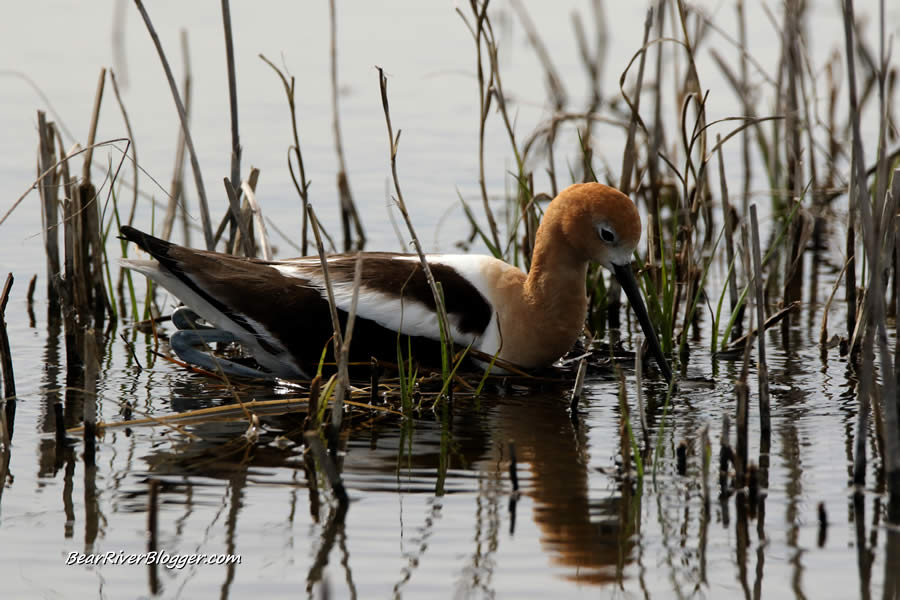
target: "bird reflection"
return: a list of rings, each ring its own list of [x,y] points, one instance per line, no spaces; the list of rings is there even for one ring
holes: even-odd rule
[[[628,485],[623,483],[620,490],[602,498],[592,498],[589,492],[588,451],[584,418],[573,424],[565,408],[567,403],[566,394],[550,394],[538,396],[531,395],[512,401],[497,402],[490,419],[495,447],[502,447],[498,442],[514,440],[519,461],[528,465],[531,477],[523,491],[534,503],[534,520],[541,530],[541,542],[553,564],[567,568],[565,577],[584,583],[605,583],[615,580],[630,553],[632,545],[626,532]]]
[[[459,585],[471,589],[485,586],[496,563],[484,553],[498,551],[498,543],[516,544],[515,535],[504,537],[499,520],[511,517],[499,507],[507,507],[511,489],[508,479],[507,444],[514,439],[523,481],[521,493],[533,507],[533,515],[519,514],[519,520],[530,518],[540,527],[539,541],[549,561],[565,579],[600,585],[621,578],[624,565],[632,560],[634,514],[629,483],[620,483],[601,497],[591,497],[586,422],[573,423],[568,414],[567,390],[553,389],[544,392],[457,400],[445,411],[424,411],[414,423],[389,414],[358,410],[342,434],[341,474],[353,497],[370,492],[426,493],[438,498],[445,493],[469,493],[475,495],[475,539],[489,543],[477,543]],[[145,459],[151,476],[180,476],[182,485],[163,488],[162,494],[182,494],[190,476],[234,481],[236,476],[250,485],[264,469],[266,484],[296,485],[298,472],[307,481],[314,479],[305,465],[302,438],[303,414],[263,418],[263,435],[254,444],[244,437],[245,422],[207,423],[186,429],[194,438],[157,445]],[[328,528],[332,514],[319,514],[318,493],[310,493],[313,520]],[[327,557],[335,538],[322,534],[317,555]],[[415,559],[399,578],[396,592],[408,581],[419,560]],[[323,576],[320,563],[309,572],[308,590]],[[189,408],[188,395],[169,400],[176,411]],[[341,523],[337,539],[353,538],[353,530]],[[217,403],[207,398],[204,405]],[[185,392],[197,386],[186,385]]]

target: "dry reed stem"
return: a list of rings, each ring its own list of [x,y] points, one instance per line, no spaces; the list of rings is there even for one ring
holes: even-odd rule
[[[227,177],[223,177],[223,183],[229,202],[229,209],[230,211],[237,207],[237,212],[231,212],[232,222],[237,224],[237,234],[231,239],[234,245],[231,249],[233,253],[237,254],[237,244],[240,243],[243,247],[244,254],[249,258],[256,257],[256,250],[254,244],[253,230],[248,224],[246,219],[244,219],[240,209],[240,203],[238,199],[238,191],[232,187],[231,182]],[[216,234],[216,240],[224,231],[224,227],[230,220],[226,217],[220,224]]]
[[[750,92],[748,73],[747,38],[747,31],[743,0],[737,0],[736,9],[739,35],[738,40],[741,48],[740,57],[740,91],[739,96],[742,102],[744,115],[748,117],[751,113]],[[750,185],[752,178],[752,165],[750,155],[750,141],[749,132],[745,130],[742,134],[741,143],[741,152],[743,171],[742,215],[747,215],[749,210]]]
[[[230,186],[234,193],[228,193],[229,209],[226,213],[226,219],[230,214],[229,225],[229,236],[225,251],[233,254],[236,250],[236,237],[238,229],[238,224],[242,221],[241,200],[241,187],[240,160],[242,152],[240,144],[238,122],[238,111],[232,37],[229,0],[221,0],[225,40],[229,90],[229,98],[231,130],[231,137]],[[251,241],[250,247],[255,248]],[[255,256],[255,251],[253,254],[247,256]]]
[[[574,385],[570,400],[570,413],[573,420],[577,419],[578,405],[582,397],[584,381],[587,368],[587,357],[580,359],[577,371]]]
[[[799,29],[800,9],[797,0],[787,0],[784,5],[784,24],[782,28],[782,52],[786,82],[785,97],[785,137],[786,191],[788,195],[791,212],[794,212],[793,205],[801,202],[803,183],[803,166],[801,162],[800,129],[802,122],[800,118],[797,80],[802,77],[798,46],[800,33]],[[801,298],[803,278],[803,232],[806,221],[803,211],[799,210],[789,226],[788,242],[786,247],[783,288],[784,305],[788,305]],[[785,348],[790,348],[790,318],[782,322],[782,343]]]
[[[823,355],[827,351],[826,347],[827,341],[827,328],[828,316],[831,304],[846,272],[849,260],[846,260],[837,278],[829,296],[823,307],[823,312],[822,321],[820,329],[820,336],[819,341]]]
[[[661,247],[660,198],[661,184],[660,163],[660,155],[665,145],[662,111],[663,49],[662,44],[657,44],[656,65],[656,78],[654,84],[654,106],[653,127],[650,135],[647,161],[650,183],[650,191],[648,200],[647,249],[647,264],[650,277],[656,289],[660,289],[662,284],[659,265],[664,259]],[[663,39],[665,16],[665,0],[657,0],[657,24],[656,39]]]
[[[0,410],[5,416],[5,403],[16,400],[16,391],[11,350],[7,330],[5,314],[10,292],[14,279],[12,273],[8,273],[0,297],[0,378],[3,382],[3,392]],[[3,429],[6,438],[2,442],[4,451],[9,449],[8,431],[5,422]],[[5,486],[5,477],[0,479],[0,486]]]
[[[801,302],[795,301],[795,302],[782,308],[770,315],[766,319],[762,329],[764,331],[783,321],[785,317],[796,310],[801,306]],[[723,346],[723,350],[731,351],[740,348],[742,349],[744,344],[752,340],[753,337],[759,335],[760,328],[756,327],[736,339],[734,339],[725,346]]]
[[[245,200],[249,207],[252,215],[252,222],[255,229],[255,239],[262,254],[263,259],[268,260],[272,260],[273,254],[261,209],[255,197],[255,193],[248,181],[243,181],[240,186],[244,193]]]
[[[768,375],[765,350],[765,335],[761,332],[758,336],[758,363],[757,367],[759,388],[759,397],[761,437],[767,440],[770,436],[771,428],[769,395],[768,382]],[[756,319],[758,323],[765,323],[765,308],[763,296],[762,265],[756,204],[750,206],[752,242],[753,276],[756,298]]]
[[[623,96],[631,109],[631,117],[628,128],[619,185],[620,191],[629,196],[631,192],[632,172],[637,161],[636,140],[635,140],[640,107],[640,100],[648,45],[649,35],[653,20],[653,10],[652,5],[647,11],[644,26],[644,33],[633,104],[624,92],[624,84],[627,70],[622,73],[619,84]]]
[[[446,343],[449,349],[453,347],[452,335],[443,298],[439,291],[435,280],[413,225],[405,204],[399,184],[396,161],[401,130],[397,132],[395,139],[391,122],[387,90],[387,80],[381,67],[376,67],[378,71],[382,102],[390,144],[390,158],[392,174],[396,196],[394,200],[405,222],[435,301],[437,316],[447,337]]]
[[[135,139],[128,114],[121,96],[115,72],[110,70],[110,78],[117,103],[120,109],[130,142],[133,168],[133,182],[132,186],[133,194],[132,202],[127,223],[130,227],[132,225],[137,204],[139,188],[138,184],[139,168]]]
[[[885,413],[883,458],[888,476],[888,487],[895,502],[900,496],[900,411],[897,398],[897,372],[891,363],[887,340],[885,294],[884,286],[886,279],[881,277],[881,264],[886,268],[890,263],[891,248],[895,245],[897,220],[897,203],[900,199],[900,168],[894,171],[892,193],[888,195],[888,161],[886,155],[887,117],[886,88],[886,74],[888,66],[888,57],[885,51],[884,1],[880,2],[879,61],[877,74],[879,97],[879,132],[877,156],[876,187],[873,219],[874,231],[868,230],[870,239],[874,235],[873,251],[875,260],[872,264],[869,289],[872,294],[872,309],[873,327],[877,328],[877,338],[882,378],[881,410],[876,412],[876,416]],[[895,352],[900,341],[895,340]]]
[[[858,395],[860,403],[854,467],[854,484],[864,485],[866,460],[865,444],[873,389],[875,332],[877,328],[884,391],[889,394],[892,415],[887,415],[894,425],[893,429],[885,432],[886,455],[882,457],[888,474],[888,483],[892,496],[900,493],[900,432],[896,428],[896,382],[889,356],[886,340],[884,294],[883,280],[881,276],[881,263],[883,235],[890,237],[893,227],[886,228],[880,211],[883,200],[876,197],[874,217],[867,195],[864,157],[860,130],[853,50],[853,28],[854,20],[852,0],[843,0],[843,10],[850,103],[850,115],[853,145],[853,184],[850,189],[850,203],[858,207],[861,219],[863,244],[869,268],[869,279],[864,298],[864,312],[856,329],[863,328],[861,375],[858,388]]]
[[[54,164],[55,153],[54,134],[55,129],[46,120],[44,111],[37,111],[39,143],[38,156],[39,191],[41,199],[42,230],[44,241],[47,270],[47,290],[49,303],[54,312],[58,311],[61,280],[58,225],[59,221],[59,210],[58,185],[59,177]]]
[[[175,81],[158,36],[153,26],[149,16],[141,0],[134,0],[147,28],[161,61],[176,107],[189,153],[200,205],[201,218],[207,250],[213,250],[215,246],[207,199],[198,160],[190,133],[184,106],[179,95]]]
[[[332,286],[328,268],[327,259],[319,230],[318,221],[312,205],[308,203],[307,208],[309,215],[309,220],[313,231],[323,273],[323,278],[325,285],[334,334],[332,339],[334,356],[339,358],[344,344]],[[343,403],[343,398],[338,398],[338,392],[349,389],[349,380],[345,368],[344,372],[339,372],[339,381],[343,379],[343,384],[340,389],[335,389],[335,404]]]
[[[725,230],[727,264],[734,265],[735,257],[733,239],[733,235],[736,230],[732,206],[729,199],[727,181],[725,174],[724,161],[722,157],[721,136],[717,135],[717,151],[722,207]],[[736,269],[732,267],[729,272],[727,283],[732,314],[738,307],[738,297]],[[732,340],[740,339],[743,325],[743,307],[737,317],[732,332]]]
[[[350,389],[350,384],[348,368],[349,354],[357,311],[357,306],[363,268],[363,256],[362,252],[357,252],[355,263],[351,305],[347,318],[341,348],[338,357],[338,371],[339,375],[335,391],[335,399],[332,411],[332,424],[336,432],[340,430],[343,416],[343,407],[345,392]]]
[[[339,91],[337,71],[337,52],[336,13],[335,0],[329,0],[330,28],[330,65],[332,100],[332,122],[336,152],[338,161],[337,183],[339,192],[344,238],[344,251],[350,251],[352,244],[350,228],[352,222],[357,238],[357,247],[362,248],[365,244],[366,239],[350,188],[348,179],[339,118]]]
[[[221,0],[221,4],[225,42],[228,78],[231,136],[231,167],[230,171],[232,187],[238,190],[241,183],[240,168],[242,149],[240,143],[237,95],[233,37],[232,32],[229,0]],[[236,223],[233,222],[231,228],[231,236],[233,239],[236,229]]]
[[[850,184],[848,196],[848,216],[846,252],[848,259],[848,267],[846,281],[846,295],[848,306],[847,319],[848,333],[847,338],[853,341],[857,325],[856,266],[856,244],[855,237],[857,202],[858,196],[863,195],[861,189],[865,184],[865,178],[862,174],[862,157],[856,157],[858,138],[854,135],[852,154],[856,158],[856,162],[851,164]],[[850,121],[854,122],[853,115],[858,115],[858,106],[855,71],[855,61],[853,55],[852,25],[853,21],[852,4],[846,0],[842,0],[842,7],[844,19],[846,59],[848,69],[850,113]],[[856,125],[855,135],[858,133],[858,117],[855,121]],[[856,169],[852,169],[854,163],[858,165]]]
[[[496,92],[490,84],[486,89],[485,82],[484,66],[482,60],[482,39],[488,46],[488,52],[490,53],[490,41],[486,38],[489,30],[485,27],[487,20],[487,8],[490,0],[483,0],[480,10],[478,6],[478,0],[470,0],[470,6],[475,17],[475,28],[470,25],[460,8],[455,9],[469,30],[475,43],[476,51],[476,68],[479,96],[479,183],[484,209],[495,249],[500,249],[499,233],[487,193],[484,163],[485,139],[486,125],[492,98]],[[493,81],[493,71],[491,71],[491,77],[489,81]]]
[[[879,349],[881,363],[885,422],[885,458],[889,490],[895,498],[900,494],[900,401],[897,390],[897,376],[900,371],[900,363],[896,362],[896,357],[900,357],[900,337],[895,337],[895,361],[891,373],[890,353],[887,344],[887,333],[884,320],[877,322]],[[889,237],[894,235],[894,243],[886,245],[887,252],[895,248],[900,259],[900,235],[897,235],[898,218],[896,217],[897,205],[900,201],[900,169],[894,169],[892,189],[890,194],[894,202],[892,223],[887,231]],[[900,319],[895,315],[895,326],[900,332]],[[896,286],[898,275],[895,262],[895,270],[894,277]]]
[[[97,433],[109,430],[141,426],[164,426],[192,439],[200,439],[183,427],[189,425],[224,420],[247,420],[249,414],[262,414],[266,416],[293,413],[305,408],[312,413],[316,407],[312,394],[309,398],[295,398],[259,401],[255,400],[245,402],[193,410],[165,416],[147,415],[141,418],[112,422],[97,422]],[[345,404],[364,409],[403,417],[402,413],[386,407],[360,402],[345,400]],[[63,431],[71,435],[83,433],[83,425]],[[184,364],[169,357],[164,357],[176,364]],[[209,372],[203,372],[212,377],[219,377],[219,375]],[[311,392],[315,389],[312,385]]]
[[[749,434],[748,430],[749,410],[749,385],[748,385],[751,344],[746,344],[744,348],[741,370],[739,378],[735,385],[735,392],[737,397],[736,408],[736,420],[737,450],[734,456],[736,471],[736,487],[740,489],[747,485],[747,475],[749,468]],[[748,327],[753,328],[753,315],[751,314]],[[746,232],[746,226],[742,229]]]
[[[101,68],[100,74],[97,85],[89,129],[87,145],[82,172],[82,181],[85,185],[90,182],[90,171],[92,163],[92,157],[95,139],[105,82],[106,68]]]
[[[497,102],[497,108],[501,115],[503,123],[510,141],[511,150],[513,151],[517,168],[516,175],[519,188],[519,196],[521,196],[521,189],[528,177],[524,172],[524,161],[516,140],[513,122],[509,114],[500,73],[499,58],[499,49],[490,19],[486,14],[487,0],[485,0],[483,18],[480,23],[479,33],[483,33],[490,62],[490,79],[488,104],[493,97]],[[477,0],[470,0],[473,10],[477,15]],[[480,61],[480,44],[478,47]],[[530,255],[525,258],[530,261]],[[484,106],[486,111],[489,106]]]
[[[169,199],[163,221],[161,235],[162,239],[169,240],[173,229],[179,203],[184,207],[184,160],[186,149],[186,139],[183,128],[179,127],[172,178],[169,189]],[[181,30],[181,42],[184,76],[182,88],[186,118],[190,119],[192,106],[192,74],[186,30]],[[186,214],[187,210],[183,208],[182,214]],[[187,245],[188,239],[182,241]]]
[[[274,70],[281,80],[286,94],[291,116],[292,131],[294,143],[289,149],[288,166],[291,177],[297,192],[301,198],[302,208],[301,255],[307,256],[307,244],[308,216],[307,211],[309,182],[306,178],[299,137],[294,93],[295,85],[295,79],[292,75],[289,83],[285,74],[268,59],[260,53],[259,57]],[[297,161],[300,178],[299,184],[295,175],[290,157],[291,150]]]
[[[82,320],[92,317],[98,326],[103,322],[105,312],[114,313],[106,293],[103,269],[103,254],[98,193],[90,181],[91,164],[105,81],[105,69],[101,69],[95,96],[88,136],[88,142],[84,157],[81,182],[67,181],[67,210],[71,211],[74,222],[66,225],[71,235],[65,249],[67,253],[71,252],[71,258],[67,259],[66,285],[73,288],[72,299],[75,312]],[[115,183],[115,177],[110,186],[110,195]]]

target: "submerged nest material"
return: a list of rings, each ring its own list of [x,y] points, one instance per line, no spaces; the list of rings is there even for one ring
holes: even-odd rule
[[[579,345],[555,365],[537,372],[527,373],[511,365],[495,363],[509,372],[504,374],[487,373],[466,361],[460,350],[453,362],[461,360],[465,366],[454,373],[449,388],[443,383],[440,368],[406,364],[407,382],[400,381],[404,369],[394,363],[374,360],[370,363],[350,363],[352,378],[346,405],[360,410],[411,418],[424,407],[432,409],[449,389],[452,397],[479,397],[486,383],[503,390],[530,393],[549,386],[562,388],[572,385],[575,368],[584,357],[596,376],[612,375],[611,363],[634,363],[635,355],[618,344],[593,343],[589,349]],[[320,386],[320,381],[282,380],[264,376],[264,372],[259,370],[260,378],[232,377],[197,367],[160,351],[155,351],[156,355],[168,362],[214,381],[207,382],[211,389],[218,388],[235,399],[234,403],[160,416],[146,415],[133,419],[97,423],[97,431],[101,434],[106,430],[150,426],[169,427],[188,437],[195,437],[182,427],[212,422],[245,421],[255,416],[268,417],[309,414],[311,406],[329,409],[333,401],[336,373]],[[259,367],[252,358],[245,356],[239,344],[231,344],[210,356],[245,365],[251,370]],[[493,358],[468,349],[468,356],[488,363]],[[320,370],[335,372],[337,364],[323,362]],[[273,395],[273,386],[282,388],[274,392],[285,397],[263,400],[255,399]],[[311,403],[310,391],[321,388],[315,403]],[[83,427],[68,429],[69,434],[82,433]],[[369,379],[357,377],[368,371]],[[284,393],[284,388],[300,393]],[[405,394],[413,401],[406,402]]]

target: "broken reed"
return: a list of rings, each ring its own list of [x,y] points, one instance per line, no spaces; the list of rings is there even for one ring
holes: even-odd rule
[[[85,363],[85,341],[88,329],[102,330],[107,316],[111,318],[110,325],[115,325],[115,311],[104,282],[105,242],[101,220],[101,192],[108,199],[108,194],[94,187],[91,178],[92,154],[107,71],[102,68],[98,82],[87,145],[84,150],[70,155],[66,153],[60,133],[53,122],[47,121],[44,111],[38,111],[38,160],[37,187],[40,193],[48,280],[48,314],[50,319],[59,319],[61,309],[64,324],[68,367],[78,368]],[[70,169],[76,156],[83,160],[81,178],[71,174]],[[61,266],[59,252],[59,236],[60,226],[63,230],[63,262]]]

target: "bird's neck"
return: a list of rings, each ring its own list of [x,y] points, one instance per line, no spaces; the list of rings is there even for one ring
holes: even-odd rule
[[[588,265],[588,260],[568,244],[562,236],[555,235],[542,225],[537,236],[530,269],[525,282],[525,293],[541,306],[545,312],[555,312],[565,320],[577,320],[579,324],[578,332],[580,333],[580,324],[584,319],[587,306],[585,284]]]

